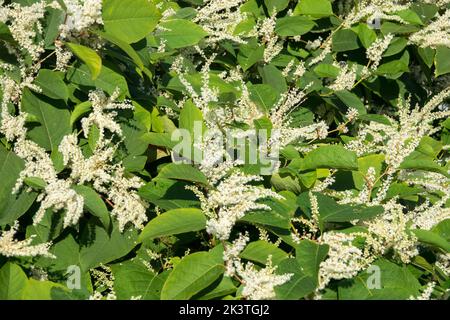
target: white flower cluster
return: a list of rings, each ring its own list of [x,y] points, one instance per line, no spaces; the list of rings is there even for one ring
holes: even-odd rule
[[[329,87],[332,91],[350,90],[352,89],[354,84],[355,84],[356,78],[356,65],[354,66],[350,69],[348,65],[346,63],[341,69],[337,78],[336,79]]]
[[[64,0],[64,3],[67,9],[66,12],[66,19],[64,24],[60,25],[60,34],[61,38],[70,38],[75,35],[78,36],[83,32],[93,25],[103,25],[102,14],[102,0]]]
[[[123,102],[117,103],[116,101],[120,94],[120,90],[116,89],[110,97],[107,97],[102,90],[97,90],[89,92],[89,99],[92,104],[92,111],[89,116],[82,119],[81,122],[84,135],[87,139],[92,125],[96,125],[99,130],[99,136],[98,140],[101,146],[102,142],[106,142],[104,135],[107,128],[113,135],[122,136],[122,130],[119,124],[114,120],[117,115],[117,109],[131,109],[135,108],[128,102]]]
[[[281,95],[279,99],[273,108],[270,114],[270,119],[274,128],[280,128],[289,126],[292,120],[289,117],[290,113],[303,101],[306,95],[305,92],[296,87],[294,87]]]
[[[36,38],[38,34],[42,33],[42,25],[40,20],[44,18],[46,3],[45,1],[40,1],[34,3],[29,6],[23,6],[18,3],[13,2],[12,4],[5,6],[0,6],[0,22],[6,23],[8,22],[9,29],[13,38],[18,42],[19,46],[28,52],[34,61],[38,61],[40,54],[44,53],[44,46],[43,41],[36,42]]]
[[[198,166],[208,179],[210,185],[206,195],[196,187],[187,187],[197,195],[201,202],[202,209],[208,217],[207,231],[222,240],[228,239],[234,224],[248,212],[254,210],[270,210],[270,206],[256,202],[267,197],[282,198],[272,190],[251,185],[248,183],[261,181],[262,177],[255,175],[248,175],[239,171],[236,167],[243,163],[239,160],[233,160],[225,148],[223,136],[220,132],[219,124],[223,125],[229,122],[225,119],[232,120],[225,114],[218,114],[216,109],[210,109],[209,103],[217,100],[217,93],[209,87],[209,67],[214,57],[207,59],[202,71],[202,86],[200,95],[196,93],[192,86],[183,76],[179,78],[193,100],[194,104],[202,111],[208,130],[200,141],[194,142],[194,146],[203,152]],[[239,101],[243,104],[247,104],[249,100],[243,83],[241,83],[244,95]],[[231,76],[241,80],[240,73],[235,73]]]
[[[45,150],[33,141],[22,138],[16,141],[14,148],[16,154],[25,161],[25,168],[22,170],[14,188],[12,192],[18,192],[23,185],[25,178],[40,178],[46,183],[46,187],[38,197],[36,201],[41,202],[41,204],[33,219],[35,224],[39,223],[43,218],[46,211],[51,208],[54,213],[65,208],[64,225],[65,227],[76,224],[81,216],[83,212],[84,199],[70,188],[71,182],[63,179],[59,179],[50,157]],[[22,131],[26,132],[26,128],[22,127]]]
[[[440,199],[432,204],[427,200],[421,205],[408,212],[408,216],[412,223],[411,227],[414,228],[429,230],[442,221],[450,218],[450,208],[446,208],[446,203],[450,197],[450,179],[439,173],[428,172],[420,175],[418,178],[417,176],[409,177],[413,175],[406,172],[401,172],[398,177],[400,181],[403,181],[411,185],[421,186],[431,193],[443,193]]]
[[[230,277],[236,276],[240,280],[243,285],[242,296],[247,299],[252,300],[266,300],[275,298],[275,294],[274,287],[281,285],[290,280],[293,274],[275,274],[277,267],[272,267],[272,256],[268,257],[266,265],[264,268],[258,268],[250,262],[248,262],[244,265],[239,256],[249,240],[248,235],[244,235],[240,234],[238,238],[230,245],[225,245],[223,258],[227,268],[226,271],[226,275]]]
[[[83,213],[84,201],[83,197],[77,194],[71,187],[72,184],[70,180],[54,179],[56,180],[50,182],[45,188],[45,191],[38,196],[37,201],[41,203],[40,207],[34,217],[34,223],[37,224],[42,220],[47,209],[51,209],[54,212],[64,209],[66,210],[63,226],[66,227],[77,224]]]
[[[431,300],[431,296],[433,292],[436,285],[437,284],[433,281],[428,283],[427,284],[420,296],[416,297],[411,296],[409,299],[410,300]]]
[[[450,276],[450,253],[439,253],[437,256],[436,266],[441,269],[444,273],[445,275]]]
[[[17,220],[12,227],[7,231],[3,231],[0,235],[0,256],[11,257],[29,257],[42,256],[52,258],[56,257],[48,251],[52,243],[50,242],[34,245],[32,245],[33,239],[36,235],[32,235],[30,238],[20,241],[13,238],[17,232],[19,225]]]
[[[73,56],[72,52],[64,48],[63,44],[59,41],[55,41],[55,45],[56,65],[55,70],[61,71],[64,72],[67,70],[68,64],[70,60]]]
[[[370,47],[366,50],[366,57],[371,61],[371,65],[370,68],[375,71],[378,67],[382,58],[383,53],[385,52],[393,38],[393,34],[388,34],[383,38],[379,38],[372,43]]]
[[[443,15],[438,15],[437,19],[418,32],[412,34],[409,38],[409,42],[420,46],[421,47],[428,47],[435,48],[438,46],[443,46],[450,47],[450,9],[447,9]]]
[[[279,149],[298,139],[302,138],[307,140],[324,139],[328,134],[328,127],[324,121],[323,121],[299,128],[290,126],[292,121],[290,114],[294,111],[296,107],[304,101],[306,95],[304,90],[295,87],[282,94],[270,113],[269,118],[271,121],[273,129],[269,144],[274,149]]]
[[[421,108],[417,106],[411,110],[408,101],[405,103],[399,98],[399,117],[398,121],[389,117],[390,125],[375,122],[371,122],[360,127],[359,133],[355,139],[346,144],[346,148],[355,152],[360,156],[369,153],[382,152],[385,156],[385,162],[388,166],[385,177],[379,190],[376,199],[378,203],[384,199],[387,191],[393,178],[393,174],[397,172],[403,160],[415,150],[424,136],[429,135],[435,132],[436,128],[432,126],[432,121],[450,116],[450,111],[434,111],[442,102],[446,97],[450,96],[450,87],[448,87],[434,97]],[[370,136],[371,142],[366,138]]]
[[[313,43],[313,47],[317,46],[321,48],[322,48],[322,50],[319,55],[318,55],[309,62],[309,66],[315,65],[316,64],[324,60],[327,55],[332,52],[332,39],[330,36],[329,38],[323,41],[322,43],[318,44],[315,42]]]
[[[403,206],[395,202],[394,199],[383,205],[385,211],[383,215],[366,222],[369,232],[366,238],[367,245],[374,250],[375,254],[382,255],[390,249],[392,249],[402,262],[408,263],[412,257],[418,255],[417,242],[417,238],[409,230],[409,221],[408,216],[404,214]]]
[[[263,42],[265,45],[264,52],[263,56],[264,62],[269,63],[275,57],[280,53],[283,48],[283,41],[278,39],[279,38],[275,32],[276,22],[276,15],[274,11],[271,16],[262,20],[257,27],[257,34],[261,37]]]
[[[253,264],[249,262],[243,267],[239,268],[237,272],[243,281],[244,287],[242,292],[242,296],[250,300],[266,300],[275,298],[274,286],[279,286],[287,282],[292,278],[293,274],[281,274],[283,275],[274,274],[277,268],[272,266],[271,258],[269,257],[266,267],[258,270]]]
[[[353,7],[352,11],[345,17],[343,25],[347,28],[349,28],[354,24],[364,19],[367,21],[373,21],[376,19],[380,19],[394,21],[402,23],[406,23],[401,17],[396,14],[397,12],[408,9],[411,3],[399,4],[397,0],[362,0],[358,5]]]
[[[418,254],[418,240],[410,230],[416,228],[429,230],[441,221],[449,218],[449,211],[445,204],[449,197],[449,181],[447,177],[437,173],[410,174],[399,169],[403,160],[415,150],[424,136],[433,134],[436,130],[431,124],[433,120],[449,117],[448,111],[434,111],[450,93],[450,87],[435,96],[421,108],[417,106],[410,111],[408,100],[405,104],[400,99],[399,108],[399,120],[389,118],[391,125],[371,122],[367,125],[363,125],[356,139],[347,144],[347,148],[354,150],[360,155],[377,152],[384,154],[387,167],[383,175],[385,179],[380,179],[381,184],[374,199],[371,199],[369,194],[375,181],[373,169],[368,175],[365,185],[357,197],[348,193],[340,203],[365,203],[369,205],[381,204],[385,200],[388,190],[396,175],[399,180],[411,185],[419,185],[432,192],[439,192],[443,194],[442,198],[436,201],[432,205],[427,201],[413,210],[408,211],[394,198],[383,205],[385,214],[361,223],[368,227],[369,233],[365,235],[366,245],[374,255],[383,255],[390,249],[402,262],[407,263]],[[369,134],[372,140],[367,145],[365,140]]]
[[[193,21],[199,24],[209,35],[207,42],[214,43],[224,40],[230,40],[237,43],[246,43],[246,41],[242,39],[240,35],[235,32],[237,26],[246,19],[247,15],[240,11],[240,5],[246,1],[243,0],[208,0],[203,2],[204,6],[197,10],[197,14]]]
[[[400,4],[395,0],[391,0],[387,1],[383,0],[363,0],[358,3],[358,5],[352,5],[352,10],[344,16],[342,26],[347,29],[351,28],[356,23],[362,21],[369,22],[381,19],[386,20],[394,21],[402,23],[406,23],[401,17],[397,15],[398,12],[409,8],[410,3]],[[314,65],[324,60],[327,55],[332,52],[332,39],[331,34],[327,39],[323,40],[319,38],[313,41],[308,41],[306,49],[310,50],[314,50],[318,48],[322,49],[319,55],[313,58],[309,63],[310,66]]]
[[[357,109],[353,108],[350,108],[347,110],[346,117],[348,121],[352,121],[354,120],[358,117],[359,113]]]
[[[321,290],[325,288],[332,279],[338,280],[341,279],[350,279],[357,275],[359,271],[366,269],[373,261],[373,258],[367,250],[363,250],[353,245],[352,243],[356,236],[355,234],[348,234],[331,231],[323,234],[319,240],[320,244],[325,244],[329,246],[328,256],[327,259],[320,263],[319,272],[319,284],[318,289]]]
[[[247,175],[237,170],[232,170],[232,172],[209,191],[206,197],[197,189],[193,189],[200,198],[202,209],[208,218],[206,229],[208,233],[212,234],[221,240],[227,240],[234,225],[241,218],[248,212],[254,210],[268,210],[272,209],[268,205],[256,202],[259,200],[270,197],[281,199],[283,198],[275,192],[269,189],[249,185],[250,182],[261,181],[262,177],[254,175]]]
[[[100,265],[101,270],[97,269],[91,269],[90,272],[92,276],[95,280],[93,284],[95,289],[93,294],[89,296],[88,300],[117,300],[116,293],[114,289],[114,284],[115,278],[110,267],[104,265]]]
[[[25,122],[26,114],[21,112],[19,106],[19,116],[13,116],[8,107],[10,102],[19,103],[16,97],[20,97],[22,88],[15,85],[13,80],[6,77],[2,77],[0,83],[2,87],[4,94],[2,98],[2,119],[0,127],[1,131],[9,142],[14,142],[14,151],[16,155],[23,159],[25,163],[25,167],[21,172],[19,177],[13,190],[15,194],[23,185],[25,178],[40,178],[46,183],[46,187],[38,197],[37,201],[41,203],[40,207],[36,213],[33,220],[35,224],[39,223],[42,219],[48,208],[55,212],[65,208],[64,226],[68,226],[77,223],[82,214],[84,201],[82,197],[78,195],[70,187],[70,182],[59,179],[50,157],[43,148],[36,143],[26,139],[27,130],[25,126]]]
[[[119,125],[113,118],[118,114],[114,111],[105,114],[105,110],[120,109],[130,109],[134,107],[127,103],[115,103],[114,100],[118,95],[118,91],[107,99],[103,92],[97,90],[91,92],[89,96],[93,107],[93,111],[88,117],[81,120],[84,133],[87,138],[91,124],[96,124],[101,132],[93,154],[86,159],[78,145],[78,140],[75,134],[65,136],[60,144],[59,149],[63,156],[64,164],[70,166],[71,172],[71,179],[78,184],[83,184],[87,182],[91,182],[95,190],[106,195],[113,204],[111,215],[117,218],[119,225],[119,229],[122,231],[127,223],[132,222],[136,228],[143,228],[143,223],[147,220],[146,211],[148,204],[139,197],[136,190],[143,185],[142,181],[137,177],[125,177],[124,169],[120,162],[115,163],[113,158],[115,151],[115,147],[111,145],[111,140],[105,139],[105,128],[119,137],[122,137],[122,131]]]
[[[224,250],[223,259],[225,263],[226,267],[225,276],[231,277],[235,275],[237,271],[236,270],[235,262],[239,260],[239,256],[246,246],[250,239],[249,238],[248,234],[239,234],[238,238],[234,240],[231,245],[226,244]]]

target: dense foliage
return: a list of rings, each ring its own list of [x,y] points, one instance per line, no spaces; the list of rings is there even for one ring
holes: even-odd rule
[[[450,95],[450,0],[401,1],[363,0],[55,0],[0,0],[0,299],[447,299],[450,287],[450,109],[446,100]]]

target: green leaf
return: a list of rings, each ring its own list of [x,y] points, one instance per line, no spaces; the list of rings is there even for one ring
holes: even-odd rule
[[[312,278],[315,285],[317,285],[318,281],[318,275],[320,263],[326,258],[329,249],[328,245],[322,245],[310,240],[302,240],[296,247],[296,259],[300,267],[300,270],[306,275]]]
[[[144,186],[139,191],[139,195],[143,198],[165,210],[170,210],[178,208],[199,207],[199,202],[194,193],[185,189],[185,187],[190,184],[181,181],[177,181],[169,179],[155,178]]]
[[[352,280],[344,280],[342,284],[338,289],[340,299],[345,300],[405,300],[412,296],[418,296],[421,285],[413,274],[408,270],[406,266],[399,266],[393,263],[383,259],[381,259],[373,263],[373,265],[379,268],[380,284],[380,288],[369,289],[368,284],[368,278],[376,274],[363,271]]]
[[[100,137],[100,131],[98,127],[94,124],[91,128],[88,135],[88,143],[91,150],[93,153],[96,149],[96,146],[98,141]]]
[[[136,102],[134,100],[132,103],[134,107],[134,119],[144,126],[147,131],[149,131],[151,127],[152,119],[151,112]]]
[[[7,151],[0,143],[0,221],[0,225],[4,225],[13,223],[18,218],[24,214],[31,206],[36,198],[37,194],[34,192],[27,192],[24,187],[16,194],[12,194],[12,192],[20,173],[24,168],[24,161],[11,151]]]
[[[148,141],[150,145],[165,147],[171,149],[179,142],[171,140],[171,134],[165,133],[161,133],[151,132],[149,133],[148,134]]]
[[[43,281],[37,280],[30,278],[27,282],[25,289],[24,288],[22,299],[25,300],[52,300],[52,290],[58,288],[67,291],[67,287],[57,283],[49,281]]]
[[[335,52],[342,52],[347,51],[354,50],[359,48],[358,39],[358,37],[356,33],[350,29],[341,29],[334,33],[332,37],[332,50]]]
[[[411,199],[412,197],[416,197],[417,199],[417,194],[418,194],[424,191],[423,188],[415,186],[411,187],[404,183],[392,183],[388,190],[386,195],[386,199],[390,199],[396,196],[399,196],[399,198],[404,199]]]
[[[387,62],[379,66],[376,72],[377,74],[386,76],[387,75],[394,75],[401,74],[404,72],[408,72],[409,70],[409,55],[408,51],[405,51],[400,59],[396,59],[389,62]]]
[[[134,43],[140,40],[152,32],[158,23],[160,18],[160,14],[154,3],[146,0],[103,0],[102,15],[104,25],[106,32],[127,43]]]
[[[303,170],[309,170],[319,168],[323,168],[351,170],[358,170],[358,165],[357,160],[356,153],[348,150],[341,146],[337,145],[325,145],[317,148],[313,150],[306,155],[304,159]]]
[[[333,15],[332,7],[329,0],[303,0],[298,2],[298,3],[294,10],[294,15],[296,14],[305,15],[309,15],[315,18],[321,18]]]
[[[164,285],[161,292],[161,300],[187,300],[202,290],[206,288],[219,278],[224,273],[223,258],[219,255],[215,255],[210,252],[197,252],[183,258],[174,268]]]
[[[338,98],[349,108],[353,108],[357,109],[359,115],[357,116],[362,115],[367,113],[366,109],[363,103],[359,97],[354,93],[351,92],[347,90],[342,90],[340,91],[336,91],[335,93]]]
[[[46,8],[47,14],[45,25],[45,32],[44,43],[46,49],[54,48],[54,43],[56,39],[59,35],[60,31],[59,27],[64,23],[65,16],[65,12],[61,10],[57,9],[50,8]]]
[[[364,187],[365,183],[365,179],[364,178],[367,174],[369,167],[375,167],[375,178],[379,177],[381,172],[382,164],[384,160],[384,154],[373,154],[367,156],[358,158],[358,166],[359,168],[357,172],[353,171],[352,174],[354,183],[356,188],[360,190]]]
[[[242,221],[264,226],[274,227],[282,229],[289,229],[290,225],[290,219],[293,215],[297,207],[295,201],[290,201],[290,195],[295,198],[294,194],[284,191],[279,193],[286,199],[276,199],[270,198],[260,201],[269,206],[272,210],[257,210],[246,213],[244,217],[238,221]]]
[[[357,27],[357,31],[358,37],[362,44],[363,44],[364,48],[369,48],[370,46],[377,38],[376,32],[365,23],[360,23]]]
[[[420,242],[434,246],[441,248],[448,252],[450,252],[450,242],[445,239],[438,234],[428,230],[414,229],[416,230],[412,230],[412,231],[417,237]]]
[[[297,36],[302,35],[310,31],[316,24],[308,18],[301,16],[289,16],[278,19],[277,18],[275,31],[278,35],[283,36]]]
[[[419,26],[414,25],[410,24],[403,24],[387,21],[382,23],[381,28],[381,32],[385,35],[392,33],[393,34],[407,34],[419,31],[420,30]]]
[[[63,215],[54,215],[51,209],[47,209],[42,220],[36,224],[31,224],[27,226],[26,233],[26,237],[28,238],[34,235],[39,243],[43,243],[45,242],[52,241],[60,235],[63,230]]]
[[[115,264],[111,267],[114,275],[114,287],[118,300],[129,300],[133,297],[141,296],[142,300],[160,300],[160,292],[167,277],[168,273],[155,274],[150,271],[140,262],[128,260],[122,263]]]
[[[450,73],[450,58],[449,60],[450,53],[450,48],[449,48],[442,46],[438,46],[436,49],[436,53],[434,62],[436,67],[435,71],[435,75],[436,77],[440,76],[444,74]]]
[[[98,77],[101,71],[102,67],[102,61],[100,56],[92,49],[88,47],[81,45],[73,43],[65,43],[77,57],[85,63],[88,67],[90,71],[91,75],[91,79],[94,80]]]
[[[414,150],[411,154],[404,159],[400,166],[400,169],[412,169],[429,171],[436,172],[440,173],[447,176],[448,174],[446,168],[441,166],[431,157],[423,153]]]
[[[432,158],[436,158],[441,151],[443,147],[443,144],[439,141],[427,136],[424,136],[421,140],[418,147],[417,147],[416,151],[420,152]]]
[[[89,112],[92,108],[92,104],[90,101],[87,101],[80,103],[75,106],[73,112],[71,113],[70,120],[70,126],[73,126],[76,121],[85,114]]]
[[[276,191],[280,191],[287,190],[297,194],[301,192],[301,188],[298,177],[292,175],[288,173],[284,173],[278,172],[280,173],[275,173],[271,176],[271,180],[270,181],[272,185],[275,189]]]
[[[58,148],[59,144],[64,136],[71,133],[70,118],[70,112],[61,101],[51,101],[42,99],[27,89],[25,89],[22,98],[22,110],[36,117],[40,124],[29,131],[29,137],[46,149],[49,150],[54,150]]]
[[[268,64],[270,65],[265,65],[264,67],[260,68],[259,72],[262,78],[264,84],[268,84],[280,94],[286,92],[287,88],[287,86],[285,78],[280,70],[272,64]]]
[[[418,14],[421,19],[423,23],[428,23],[432,18],[436,16],[436,14],[439,9],[435,4],[427,3],[414,3],[411,7],[412,10]]]
[[[101,89],[110,95],[112,95],[117,88],[119,89],[122,96],[129,94],[127,82],[123,75],[109,67],[105,65],[102,66],[101,71],[98,77],[94,80],[91,79],[89,71],[87,65],[84,64],[80,66],[75,68],[71,68],[68,72],[66,78],[71,82],[80,85],[95,88]]]
[[[244,44],[240,44],[238,53],[237,58],[238,64],[242,67],[243,71],[246,71],[256,63],[263,60],[264,52],[264,47],[257,42],[256,39],[251,39]]]
[[[386,50],[383,54],[382,57],[388,57],[396,54],[400,52],[405,48],[407,44],[407,40],[405,38],[401,37],[395,37],[391,42]]]
[[[53,99],[61,99],[67,101],[69,96],[69,92],[67,87],[63,80],[64,76],[63,73],[50,70],[46,69],[40,69],[37,77],[34,82],[37,85],[42,89],[42,94],[43,94]]]
[[[429,47],[421,48],[423,47],[418,47],[417,50],[419,55],[422,60],[427,66],[429,69],[433,65],[435,57],[436,50],[433,49]]]
[[[317,75],[321,77],[325,77],[336,78],[339,74],[340,70],[339,68],[335,66],[330,64],[320,63],[314,69],[314,71]]]
[[[106,230],[110,230],[109,229],[111,223],[111,220],[109,212],[104,202],[100,196],[95,190],[90,187],[82,185],[76,185],[72,187],[77,193],[83,197],[84,201],[84,208],[88,211],[93,215],[99,218]]]
[[[114,223],[112,230],[110,234],[101,226],[97,225],[92,219],[87,226],[82,231],[80,246],[80,266],[83,272],[98,266],[115,260],[124,256],[130,252],[137,243],[137,231],[133,227],[120,232],[116,223]]]
[[[211,72],[209,74],[209,84],[211,88],[215,88],[219,90],[220,94],[224,94],[231,93],[235,94],[238,92],[235,88],[232,83],[227,83],[216,74]],[[203,85],[202,81],[202,75],[199,73],[195,73],[193,74],[189,74],[185,75],[186,80],[190,83],[197,94],[201,94],[201,89]],[[178,76],[171,78],[166,88],[172,90],[185,93],[187,88],[183,85],[180,81]],[[186,94],[189,95],[189,93]]]
[[[144,69],[144,65],[140,57],[137,53],[133,48],[133,47],[126,42],[110,34],[98,31],[94,32],[106,40],[114,44],[121,49],[131,58],[138,68],[142,70]]]
[[[174,19],[172,20],[168,20],[161,23],[162,30],[158,33],[156,37],[162,40],[166,40],[168,47],[176,49],[195,45],[201,40],[209,34],[200,26],[191,21],[183,19]]]
[[[264,0],[264,3],[270,15],[274,10],[278,13],[286,9],[289,4],[290,1],[288,0]]]
[[[10,42],[14,41],[14,39],[12,36],[8,26],[3,22],[0,22],[0,39],[5,41]]]
[[[440,222],[432,228],[432,232],[436,233],[437,234],[441,237],[448,241],[450,241],[450,219],[446,219]]]
[[[400,17],[405,21],[409,23],[414,24],[423,25],[422,21],[418,15],[417,13],[410,9],[405,9],[394,13],[398,16]]]
[[[253,84],[249,87],[250,99],[257,104],[261,108],[259,109],[267,112],[271,110],[274,105],[275,105],[279,98],[277,92],[270,86],[266,84]]]
[[[188,130],[193,138],[195,133],[194,130],[197,121],[197,124],[201,124],[200,127],[203,127],[203,116],[202,112],[191,100],[187,100],[180,112],[179,121],[179,127]]]
[[[326,222],[341,222],[350,221],[356,219],[363,220],[372,218],[384,212],[383,206],[373,206],[367,207],[363,205],[340,205],[335,202],[332,198],[318,194],[317,194],[319,206],[319,213],[320,211],[319,220]]]
[[[286,259],[280,263],[277,269],[277,274],[293,274],[290,280],[282,285],[277,286],[274,288],[277,298],[283,300],[297,300],[302,298],[311,293],[316,289],[317,283],[312,277],[304,273],[296,259],[290,258]]]
[[[374,121],[372,122],[376,122],[387,125],[392,125],[390,121],[386,116],[377,114],[361,114],[363,115],[358,115],[358,119],[361,120],[369,122]]]
[[[315,193],[318,202],[319,212],[319,221],[320,229],[324,230],[324,224],[330,222],[346,222],[358,219],[359,220],[367,220],[385,212],[382,206],[373,206],[367,207],[363,205],[343,205],[339,204],[332,198],[319,193]],[[302,210],[307,216],[311,217],[311,206],[308,191],[299,195],[297,202]]]
[[[288,257],[287,253],[272,243],[266,242],[268,241],[258,240],[259,241],[250,242],[242,252],[241,251],[240,257],[251,261],[259,263],[263,265],[266,265],[269,256],[272,256],[272,261],[273,265],[278,265],[280,262]]]
[[[146,128],[143,124],[134,119],[129,119],[121,123],[121,128],[125,137],[124,142],[125,147],[128,155],[142,155],[147,151],[149,143],[150,138]]]
[[[170,210],[159,215],[152,219],[145,227],[142,231],[139,237],[139,241],[143,241],[147,239],[151,239],[159,237],[182,233],[203,230],[206,226],[206,218],[202,211],[202,210],[194,208],[183,208],[177,209]]]
[[[25,273],[20,266],[10,262],[5,263],[0,270],[0,300],[21,300],[23,295],[24,290],[27,284],[27,277]]]
[[[263,129],[264,130],[268,130],[270,134],[270,130],[272,129],[272,125],[271,120],[267,117],[263,116],[265,117],[263,117],[256,119],[253,120],[253,123],[256,129],[259,130]]]
[[[213,288],[211,290],[207,290],[210,288],[207,288],[194,297],[193,296],[193,300],[210,300],[225,296],[231,294],[233,294],[237,289],[230,277],[224,276],[223,276],[219,283],[216,285],[212,285]]]
[[[44,188],[48,185],[47,184],[42,178],[36,177],[28,177],[24,179],[24,183],[33,188],[40,189],[46,189]]]
[[[196,182],[206,185],[209,183],[205,175],[198,169],[188,164],[179,164],[171,163],[164,166],[159,173],[158,176],[160,178],[174,179],[181,180]]]
[[[39,266],[46,268],[51,272],[67,272],[67,268],[71,265],[75,265],[80,266],[79,244],[75,239],[73,235],[69,233],[68,235],[63,238],[61,238],[54,244],[50,247],[50,252],[57,257],[56,259],[52,258],[39,258]]]

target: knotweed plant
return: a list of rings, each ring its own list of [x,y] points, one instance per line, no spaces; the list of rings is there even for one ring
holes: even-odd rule
[[[448,299],[450,287],[450,41],[450,1],[252,0],[171,1],[167,0],[0,0],[0,299],[72,299],[95,300],[202,299],[257,300],[268,299],[409,299],[413,300]]]

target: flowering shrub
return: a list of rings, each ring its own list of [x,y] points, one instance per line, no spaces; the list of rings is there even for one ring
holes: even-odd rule
[[[398,1],[370,0],[192,0],[178,1],[156,0],[0,0],[0,299],[447,299],[450,287],[450,127],[448,99],[450,95],[450,4],[449,0]]]

